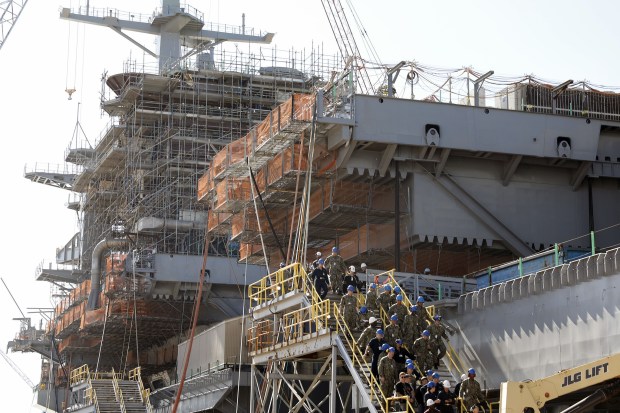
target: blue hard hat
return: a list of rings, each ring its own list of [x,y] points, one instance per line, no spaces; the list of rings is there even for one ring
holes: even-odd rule
[[[367,312],[367,308],[366,306],[362,306],[359,311],[362,314],[366,314]]]
[[[356,289],[353,285],[349,285],[347,288],[347,291],[355,291]]]
[[[413,360],[409,359],[408,357],[405,362],[407,365],[412,364],[413,362]]]
[[[395,314],[393,314],[390,318],[390,320],[394,321],[398,321],[398,316]]]
[[[424,330],[422,333],[423,337],[424,336],[430,337],[431,334],[430,333],[428,330]]]
[[[401,291],[401,289],[398,285],[394,287],[394,292],[396,293],[400,293]]]
[[[279,266],[281,267],[279,268],[284,268],[286,266],[285,262],[281,262]]]
[[[419,303],[424,303],[425,301],[423,297],[422,296],[418,296],[417,301]]]
[[[318,263],[321,265],[325,263],[324,258],[323,260],[322,258],[318,260]]]
[[[414,370],[415,368],[414,369],[414,364],[412,363],[407,363],[406,366],[407,369],[411,369]]]
[[[380,350],[383,351],[388,350],[390,347],[388,343],[384,343],[381,347]]]
[[[440,378],[440,374],[436,372],[435,371],[432,375],[433,378],[438,379]]]
[[[468,371],[468,374],[471,375],[476,375],[475,369],[474,368],[470,368]]]
[[[376,334],[380,335],[384,335],[384,333],[383,329],[377,329],[376,332]]]
[[[433,388],[435,387],[435,383],[432,381],[431,381],[426,385],[428,389]]]
[[[391,287],[389,284],[387,284],[384,286],[384,290],[387,291],[391,291],[392,288]]]
[[[428,371],[427,369],[426,376],[433,376],[431,375],[435,372],[431,369],[429,369]]]
[[[432,318],[434,318],[434,320],[441,320],[442,317],[440,315],[436,315]]]
[[[402,344],[402,339],[396,339],[396,344]]]
[[[402,301],[403,299],[402,295],[398,294],[396,297],[397,302],[398,301]]]
[[[371,289],[375,289],[376,288],[376,284],[375,283],[371,283],[369,288]]]
[[[389,347],[388,351],[393,353],[395,352],[395,348],[393,347]]]
[[[336,246],[335,245],[332,249],[333,254],[334,253],[338,253],[339,252],[339,248]]]
[[[418,311],[418,307],[416,306],[411,306],[410,309],[411,312],[415,312]]]

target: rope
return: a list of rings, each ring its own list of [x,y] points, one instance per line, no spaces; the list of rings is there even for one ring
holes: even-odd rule
[[[99,348],[97,361],[95,371],[96,374],[98,371],[99,365],[101,357],[102,350],[107,322],[109,305],[109,298],[106,297],[106,302],[104,318],[104,322]]]
[[[259,235],[263,252],[267,274],[270,274],[269,265],[267,254],[265,247],[262,231],[260,231],[261,226],[258,211],[254,187],[250,185],[253,201],[255,213],[257,221],[257,225],[259,229]],[[251,175],[251,168],[248,162],[248,170]],[[247,257],[246,260],[247,262]]]
[[[241,331],[244,332],[246,331],[246,325],[245,327],[246,319],[246,302],[248,298],[247,295],[247,288],[244,288],[243,297],[242,316],[242,320]],[[238,383],[242,382],[241,381],[241,368],[242,364],[241,359],[241,355],[243,351],[243,344],[244,334],[241,334],[240,337],[239,350],[238,375]],[[237,386],[236,405],[235,412],[238,413],[240,402],[239,404],[240,390],[241,386]],[[247,285],[247,277],[248,261],[247,258],[245,262],[244,277],[244,285]]]

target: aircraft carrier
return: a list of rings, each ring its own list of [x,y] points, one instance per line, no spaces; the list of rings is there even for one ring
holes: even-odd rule
[[[94,143],[74,141],[64,154],[68,171],[28,170],[26,179],[76,194],[68,206],[78,213],[81,229],[57,250],[55,267],[37,269],[37,280],[54,284],[56,305],[49,324],[38,329],[25,318],[10,350],[42,354],[41,379],[36,388],[38,404],[57,412],[293,412],[388,411],[388,396],[382,393],[333,301],[320,299],[308,278],[306,263],[336,246],[347,264],[368,266],[359,276],[364,281],[402,287],[408,306],[420,295],[427,300],[429,314],[441,314],[452,333],[439,371],[454,384],[472,366],[493,401],[502,382],[536,379],[619,352],[618,301],[620,218],[620,95],[571,81],[550,85],[529,76],[510,82],[467,68],[448,76],[466,80],[466,92],[447,83],[423,99],[416,98],[413,89],[433,76],[430,69],[410,60],[384,67],[377,87],[349,42],[342,41],[339,55],[330,55],[321,48],[279,51],[270,47],[274,34],[247,27],[212,24],[198,9],[172,0],[163,0],[162,7],[147,15],[89,8],[60,10],[63,19],[112,28],[156,58],[156,66],[128,60],[123,71],[104,77],[101,105],[110,122]],[[562,411],[593,388],[548,401],[547,411]],[[330,24],[349,30],[340,19],[340,1],[324,1]],[[131,32],[148,33],[160,39],[157,54],[130,37]],[[600,411],[620,411],[614,398],[599,404]],[[395,96],[396,84],[411,86],[411,96]],[[251,53],[229,46],[231,42],[248,43]]]

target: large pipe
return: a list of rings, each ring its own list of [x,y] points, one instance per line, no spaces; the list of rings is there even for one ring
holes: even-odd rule
[[[170,230],[185,232],[196,229],[204,229],[205,223],[206,222],[168,219],[153,217],[144,217],[139,219],[135,227],[135,232],[153,231]]]
[[[583,399],[577,403],[562,411],[561,413],[584,413],[590,411],[597,405],[608,400],[620,392],[620,381],[616,380],[603,388],[599,389],[592,394]]]
[[[128,246],[129,240],[127,239],[109,239],[111,240],[104,239],[95,246],[92,253],[91,266],[91,289],[87,304],[87,310],[93,310],[97,305],[99,294],[99,289],[101,270],[101,260],[103,253],[109,249]]]

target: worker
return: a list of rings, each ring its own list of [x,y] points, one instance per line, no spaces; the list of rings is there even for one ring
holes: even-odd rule
[[[414,360],[411,360],[406,363],[406,368],[405,372],[408,374],[412,375],[414,378],[414,382],[422,379],[422,377],[421,373],[417,370],[413,361]]]
[[[316,290],[322,300],[326,297],[328,291],[329,283],[329,278],[328,273],[324,265],[324,261],[322,258],[318,260],[318,267],[313,270],[312,276],[312,280],[314,284]]]
[[[365,305],[368,309],[370,312],[371,310],[373,315],[381,315],[377,312],[378,306],[377,299],[378,297],[376,289],[376,285],[377,284],[374,283],[370,284],[369,289],[366,294]]]
[[[332,249],[332,254],[326,258],[325,262],[325,266],[327,267],[330,278],[330,283],[332,287],[332,292],[339,294],[342,293],[340,289],[342,285],[343,280],[346,270],[346,265],[343,259],[339,254],[339,248],[335,246]]]
[[[397,371],[396,364],[394,360],[395,348],[390,346],[387,350],[387,355],[380,360],[378,366],[378,370],[382,394],[386,397],[390,397],[393,395],[393,391],[397,375]]]
[[[414,341],[413,351],[416,356],[418,365],[422,370],[427,370],[433,366],[433,357],[431,352],[430,341],[430,333],[428,330],[424,330],[419,338]]]
[[[413,349],[413,343],[416,338],[419,337],[420,333],[418,330],[418,326],[417,307],[412,305],[409,310],[411,311],[405,316],[404,321],[401,326],[401,328],[403,331],[403,337],[405,346],[410,349]]]
[[[394,313],[390,318],[390,324],[385,329],[385,339],[393,348],[396,344],[396,340],[402,337],[402,332],[400,327],[398,323],[398,316]]]
[[[438,369],[440,360],[445,356],[446,351],[446,347],[442,339],[449,340],[448,336],[447,336],[445,327],[441,323],[442,317],[436,314],[433,318],[434,320],[433,324],[430,325],[428,329],[431,334],[430,340],[431,346],[431,351],[434,357],[434,368]]]
[[[399,338],[396,339],[395,352],[394,358],[398,369],[398,371],[404,371],[408,360],[413,360],[414,356],[409,352],[407,348],[403,346],[403,340]]]
[[[343,279],[343,283],[342,290],[345,291],[348,286],[351,285],[355,286],[358,293],[360,290],[360,281],[356,273],[356,271],[355,266],[351,265],[348,270],[347,274],[345,275]]]
[[[398,397],[406,397],[408,402],[410,406],[415,406],[415,397],[414,399],[415,388],[412,382],[412,376],[405,372],[399,372],[399,381],[394,387],[394,395]],[[407,411],[407,404],[403,401],[398,401],[395,405],[395,411]]]
[[[362,329],[368,324],[368,320],[372,315],[368,310],[366,306],[361,306],[358,313],[357,328],[361,330]]]
[[[381,329],[377,329],[376,334],[374,338],[370,340],[366,347],[365,351],[365,355],[372,355],[371,366],[371,371],[374,376],[377,380],[379,376],[377,370],[379,359],[382,353],[382,346],[386,344],[384,337],[384,331]]]
[[[474,368],[470,368],[467,372],[468,376],[467,380],[463,381],[460,387],[459,392],[459,397],[462,399],[462,403],[468,408],[474,405],[476,405],[483,408],[486,401],[480,387],[480,384],[475,380],[476,372]]]
[[[312,263],[312,268],[313,270],[317,268],[318,266],[318,262],[321,258],[322,254],[320,251],[317,251],[315,255],[315,259]]]
[[[361,352],[363,352],[371,339],[375,333],[377,329],[377,319],[372,315],[368,320],[368,326],[364,329],[360,335],[359,339],[357,340],[357,344]]]
[[[402,323],[405,319],[409,312],[406,306],[403,302],[403,296],[400,294],[396,296],[396,303],[391,306],[388,311],[388,315],[396,314],[401,322]]]
[[[390,306],[396,304],[396,297],[400,294],[402,293],[401,287],[397,285],[395,286],[394,286],[391,297]]]
[[[346,325],[349,331],[356,331],[358,324],[358,317],[357,315],[358,311],[357,302],[357,298],[353,295],[356,289],[353,285],[349,285],[346,289],[348,293],[342,297],[340,303],[340,312],[344,319]]]
[[[379,318],[382,318],[384,316],[381,312],[381,309],[385,314],[385,316],[389,316],[389,311],[391,299],[391,292],[392,290],[391,285],[387,284],[383,287],[384,291],[377,297],[377,302],[379,309]]]
[[[435,383],[433,382],[429,382],[426,386],[428,390],[427,391],[424,395],[424,405],[428,407],[432,405],[434,405],[433,407],[435,408],[437,412],[439,412],[438,408],[440,401],[437,397],[437,387]],[[429,401],[433,402],[429,404]]]
[[[418,308],[418,324],[421,331],[427,329],[430,324],[432,324],[433,320],[428,312],[424,306],[425,300],[422,296],[418,296],[416,301],[416,305]]]
[[[443,413],[455,413],[454,408],[456,399],[456,395],[450,391],[450,384],[449,380],[444,380],[441,384],[440,389],[437,396],[440,401],[439,410]]]
[[[458,382],[455,386],[454,390],[454,394],[458,397],[460,388],[463,381],[464,381],[467,379],[467,375],[466,374],[462,374],[460,377],[460,382]]]
[[[415,393],[416,402],[418,406],[423,406],[424,404],[424,396],[428,388],[427,387],[428,381],[427,377],[424,376],[420,378],[420,384],[421,385],[416,388]]]
[[[427,399],[425,404],[427,407],[425,411],[424,409],[424,413],[440,413],[440,412],[437,408],[437,404],[435,403],[435,399],[430,398],[428,399]]]

